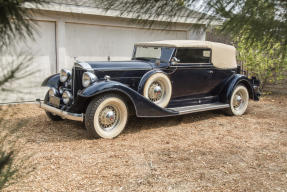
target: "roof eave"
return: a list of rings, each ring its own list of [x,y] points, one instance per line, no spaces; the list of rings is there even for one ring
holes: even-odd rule
[[[100,8],[90,7],[72,5],[62,4],[52,3],[40,5],[36,5],[31,3],[26,3],[22,6],[29,9],[35,9],[47,11],[53,11],[69,13],[83,14],[92,15],[102,16],[115,17],[121,18],[134,19],[136,18],[135,13],[128,13],[120,14],[122,13],[118,10],[110,10],[106,11],[106,10]],[[143,20],[155,21],[162,22],[171,22],[175,23],[192,24],[200,24],[205,25],[209,23],[207,20],[198,21],[198,18],[194,17],[186,17],[180,16],[175,18],[171,18],[168,16],[163,16],[159,18],[161,19],[149,19],[152,18],[150,14],[143,14],[141,18]],[[217,25],[221,24],[217,21],[215,21],[211,23],[213,25]]]

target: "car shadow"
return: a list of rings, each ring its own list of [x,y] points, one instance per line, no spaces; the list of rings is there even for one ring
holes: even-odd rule
[[[224,112],[220,110],[217,110],[213,111],[209,111],[201,112],[190,114],[175,116],[168,117],[148,118],[139,118],[135,116],[130,118],[126,128],[122,134],[128,134],[137,132],[141,130],[155,129],[165,127],[169,127],[176,126],[182,123],[185,124],[190,124],[212,118],[224,115]]]
[[[66,142],[80,140],[90,140],[84,126],[84,123],[80,122],[67,120],[59,121],[52,121],[48,119],[45,114],[40,114],[34,117],[17,119],[18,122],[25,121],[29,122],[24,127],[20,129],[21,136],[25,137],[28,142],[36,143],[49,142]],[[197,113],[178,116],[169,117],[153,118],[146,118],[130,117],[126,128],[123,132],[122,135],[134,133],[138,132],[142,130],[156,129],[166,127],[176,126],[182,123],[185,124],[191,124],[200,121],[224,115],[221,111],[208,111],[204,112]]]

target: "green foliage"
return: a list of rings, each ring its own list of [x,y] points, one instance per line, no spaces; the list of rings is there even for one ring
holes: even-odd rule
[[[0,126],[1,130],[0,135],[0,191],[4,188],[7,183],[13,178],[17,171],[13,166],[14,150],[10,149],[13,148],[14,144],[7,145],[7,141],[11,138],[7,138],[9,137],[9,133],[5,130],[3,129],[7,128],[7,122],[5,122],[4,117],[4,115],[1,115],[0,118]],[[0,108],[0,114],[4,114],[5,111]]]
[[[246,37],[242,37],[237,39],[238,53],[238,58],[242,65],[244,70],[246,70],[250,76],[255,76],[261,80],[261,88],[264,92],[264,90],[266,83],[273,83],[277,81],[283,80],[286,76],[287,68],[287,58],[282,62],[280,55],[280,43],[275,43],[272,49],[264,49],[265,45],[264,46],[264,41],[260,42],[253,43],[250,47],[246,42]]]
[[[13,163],[13,152],[5,153],[7,152],[0,152],[0,190],[4,188],[5,184],[9,182],[12,177],[13,179],[14,174],[18,171],[12,167]]]
[[[119,15],[125,15],[132,18],[130,22],[143,25],[151,27],[155,24],[158,25],[162,25],[165,27],[170,27],[170,24],[175,22],[183,16],[191,15],[196,12],[191,12],[187,7],[188,1],[186,0],[128,0],[94,0],[94,4],[93,6],[105,9],[106,11],[113,10],[119,11]],[[155,21],[165,21],[160,23]]]
[[[278,63],[283,62],[287,56],[287,1],[283,0],[236,0],[232,1],[228,0],[204,0],[203,7],[204,11],[225,19],[221,28],[221,32],[232,35],[233,38],[244,37],[244,43],[248,46],[252,46],[254,45],[262,50],[270,51],[275,50],[275,54],[282,59]],[[205,15],[205,18],[210,18],[210,15]]]
[[[259,42],[262,43],[261,50],[268,50],[277,49],[276,53],[281,57],[281,62],[283,62],[287,56],[286,54],[287,46],[287,0],[201,0],[126,0],[96,0],[98,7],[104,7],[107,11],[112,10],[116,10],[120,12],[120,14],[131,14],[144,24],[150,25],[154,20],[165,21],[172,25],[180,18],[194,18],[195,21],[210,25],[216,21],[222,21],[222,25],[221,32],[232,36],[232,38],[245,37],[245,45],[250,46]],[[150,21],[145,23],[144,21]]]
[[[26,38],[27,37],[33,37],[33,33],[35,29],[36,25],[31,19],[33,15],[32,11],[23,7],[24,4],[29,4],[40,5],[44,2],[40,0],[0,0],[0,49],[9,45],[15,38],[16,37]]]
[[[22,119],[12,125],[8,117],[12,115],[9,107],[5,109],[0,108],[0,191],[5,188],[17,182],[24,177],[34,170],[34,166],[31,166],[31,156],[25,154],[21,154],[21,147],[24,141],[19,141],[20,134],[18,134],[21,128],[25,127],[30,121]]]

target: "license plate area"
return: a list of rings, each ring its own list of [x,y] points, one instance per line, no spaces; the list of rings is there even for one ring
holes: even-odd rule
[[[49,103],[54,106],[58,108],[60,107],[60,98],[53,96],[49,96]]]

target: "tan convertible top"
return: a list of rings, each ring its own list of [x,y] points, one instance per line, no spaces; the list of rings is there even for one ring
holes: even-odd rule
[[[141,42],[134,44],[137,46],[146,46],[167,47],[173,47],[178,48],[182,47],[186,48],[190,48],[194,47],[199,48],[210,48],[212,51],[212,62],[215,67],[225,69],[237,68],[236,57],[236,50],[234,46],[228,45],[221,43],[212,42],[208,41],[186,40],[165,40],[163,41],[145,42]]]

